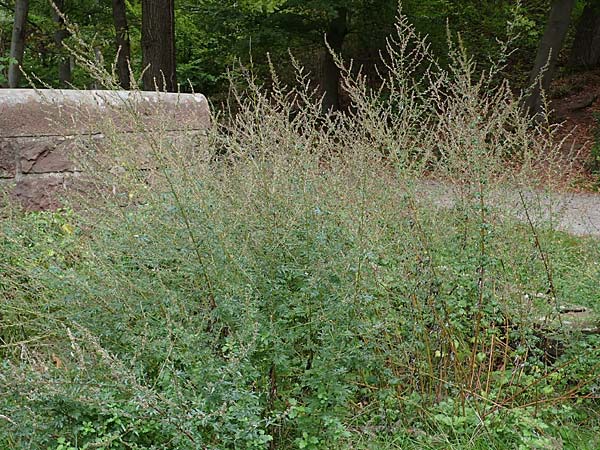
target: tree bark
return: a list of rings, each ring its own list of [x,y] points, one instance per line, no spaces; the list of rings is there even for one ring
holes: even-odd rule
[[[557,59],[563,45],[569,26],[571,19],[571,13],[575,4],[576,0],[554,0],[551,7],[550,13],[544,34],[539,44],[533,69],[530,76],[530,84],[533,86],[532,91],[524,103],[527,112],[533,117],[539,116],[542,111],[542,92],[547,91],[553,78],[555,72]]]
[[[63,42],[69,35],[69,31],[66,28],[64,20],[58,12],[59,10],[63,15],[65,11],[65,0],[54,0],[55,9],[53,9],[53,18],[58,27],[54,35],[54,41],[57,46],[59,51],[58,62],[58,75],[60,87],[70,87],[72,81],[71,66],[71,57],[65,53]]]
[[[129,35],[128,24],[126,12],[125,0],[112,0],[113,14],[113,18],[116,36],[115,42],[118,55],[116,63],[120,86],[124,89],[129,90],[130,88],[130,70],[129,66],[131,53]]]
[[[340,109],[339,87],[340,77],[340,72],[330,51],[326,49],[323,59],[323,63],[321,77],[321,88],[324,94],[322,108],[324,113],[329,113]],[[344,8],[336,8],[337,15],[331,20],[326,33],[326,39],[333,52],[340,54],[342,50],[344,41],[348,31],[347,19],[348,11]]]
[[[10,57],[14,59],[9,65],[8,76],[8,84],[10,88],[16,88],[18,85],[21,72],[20,71],[20,67],[22,64],[25,45],[25,35],[29,4],[29,0],[17,0],[15,4],[15,10],[10,52]]]
[[[174,0],[142,0],[142,58],[145,71],[142,78],[144,90],[153,90],[157,89],[172,92],[176,90],[175,32],[174,9]]]
[[[595,0],[588,0],[585,6],[581,17],[578,23],[576,33],[571,52],[569,63],[570,66],[575,67],[593,68],[600,63],[600,3]]]

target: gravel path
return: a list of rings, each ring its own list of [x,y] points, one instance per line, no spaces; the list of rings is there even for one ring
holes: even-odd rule
[[[600,236],[600,195],[596,194],[555,194],[556,197],[562,209],[559,210],[557,228],[571,233],[577,235],[585,235]]]
[[[530,191],[523,192],[523,198],[527,207],[527,213],[523,205],[519,192],[504,192],[492,194],[494,204],[508,215],[523,221],[527,221],[527,214],[531,219],[535,223],[550,221],[552,228],[580,236],[595,236],[600,237],[600,194],[586,193],[542,193]],[[426,182],[423,189],[436,205],[443,207],[449,207],[453,205],[459,195],[458,189],[454,186],[436,182]]]

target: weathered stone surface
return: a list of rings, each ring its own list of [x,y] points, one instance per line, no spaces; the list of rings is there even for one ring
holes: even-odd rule
[[[548,333],[565,332],[579,332],[585,334],[600,334],[600,315],[585,306],[575,305],[563,305],[559,307],[558,314],[551,314],[540,317],[538,320],[540,327]]]
[[[109,126],[121,131],[134,131],[166,127],[173,130],[196,129],[206,129],[210,124],[209,108],[205,97],[200,94],[187,94],[117,91],[99,91],[8,89],[1,89],[0,94],[0,137],[37,136],[58,136],[93,133]]]
[[[166,163],[176,161],[180,164],[187,162],[191,163],[202,159],[207,153],[206,137],[198,131],[187,131],[183,132],[165,131],[167,132],[125,133],[114,133],[78,140],[76,151],[70,151],[69,155],[77,156],[84,152],[83,160],[76,156],[77,164],[81,164],[84,171],[88,169],[82,166],[90,163],[98,169],[111,171],[118,167],[127,169],[150,170],[157,169]]]
[[[15,176],[16,172],[16,153],[15,148],[12,144],[10,140],[0,138],[0,178],[11,178]]]
[[[565,349],[583,335],[600,334],[600,315],[585,306],[575,305],[563,305],[558,308],[558,311],[552,311],[537,318],[538,329],[538,335],[540,338],[540,347],[545,353],[548,358],[552,361],[564,353]]]
[[[84,177],[77,177],[80,171],[112,173],[115,169],[142,171],[157,168],[174,156],[181,160],[185,151],[184,160],[194,161],[197,139],[210,125],[209,107],[205,97],[199,94],[177,94],[148,92],[0,89],[0,179],[15,183],[0,183],[0,191],[9,193],[29,209],[45,209],[59,207],[59,196],[70,191],[85,189]]]
[[[16,138],[17,147],[21,149],[20,156],[20,173],[24,174],[35,173],[53,173],[68,172],[77,170],[70,158],[75,156],[75,141],[73,138],[53,137],[45,137],[40,137]]]
[[[66,185],[64,175],[60,174],[52,174],[47,176],[35,177],[24,177],[16,181],[16,185],[11,194],[27,209],[34,210],[40,210],[55,209],[60,207],[60,194],[64,193]]]

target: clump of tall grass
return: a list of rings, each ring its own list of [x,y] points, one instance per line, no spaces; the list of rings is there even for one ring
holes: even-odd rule
[[[544,223],[517,223],[500,195],[508,189],[522,192],[520,207],[533,214],[530,193],[550,184],[556,145],[552,128],[525,119],[508,83],[498,80],[501,66],[482,74],[460,45],[450,47],[451,68],[439,67],[425,40],[401,16],[383,59],[381,86],[375,91],[359,71],[338,58],[344,90],[353,102],[348,112],[323,116],[320,97],[298,62],[296,85],[286,86],[275,76],[268,91],[244,71],[245,90],[233,87],[229,114],[216,115],[207,133],[177,142],[166,138],[169,124],[142,132],[146,151],[142,164],[131,134],[116,133],[107,123],[103,146],[84,148],[85,163],[98,191],[80,200],[75,212],[22,217],[4,224],[1,290],[6,300],[2,318],[2,443],[4,447],[93,448],[346,448],[393,435],[401,447],[420,448],[491,441],[511,447],[550,448],[553,419],[573,413],[571,400],[593,396],[598,387],[598,346],[582,339],[587,355],[568,350],[554,362],[546,353],[535,320],[570,297],[569,287],[557,286],[549,233]],[[126,116],[142,130],[144,122],[125,104]]]

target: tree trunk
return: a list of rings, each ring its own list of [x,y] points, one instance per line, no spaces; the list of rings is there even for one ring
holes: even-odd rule
[[[54,0],[55,9],[53,9],[53,18],[58,27],[54,35],[54,41],[58,48],[59,53],[58,60],[58,75],[60,88],[70,87],[72,79],[71,70],[71,57],[66,53],[62,42],[69,36],[69,31],[66,29],[64,20],[58,12],[59,10],[63,15],[65,11],[65,0]]]
[[[592,68],[596,66],[600,63],[600,3],[595,0],[588,0],[578,24],[576,33],[571,52],[569,65],[573,67],[579,67]]]
[[[116,36],[116,45],[118,54],[117,63],[117,71],[119,79],[119,83],[122,88],[126,90],[130,90],[130,71],[129,66],[131,53],[127,18],[126,11],[125,0],[112,0],[113,12],[113,18]]]
[[[525,100],[524,105],[528,113],[533,117],[535,117],[542,113],[542,91],[547,91],[554,75],[556,67],[556,62],[566,36],[571,19],[571,14],[576,0],[554,0],[544,34],[541,40],[538,48],[535,63],[530,78],[530,83],[533,87],[529,97]]]
[[[324,94],[322,108],[324,113],[329,113],[340,109],[339,87],[340,77],[340,72],[331,53],[326,49],[324,54],[322,71],[321,76],[321,88]],[[327,31],[326,38],[331,50],[337,54],[341,53],[345,38],[348,32],[347,23],[347,19],[348,11],[344,8],[336,8],[337,15],[330,23]]]
[[[94,61],[97,67],[104,67],[104,58],[101,50],[100,47],[96,46],[94,48]],[[92,89],[100,89],[102,88],[102,84],[99,80],[95,79],[90,85],[89,88]]]
[[[15,10],[10,52],[10,57],[14,59],[9,65],[8,76],[8,84],[10,88],[15,88],[18,86],[20,75],[20,67],[22,64],[25,45],[25,30],[29,6],[29,0],[17,0],[15,4]]]
[[[142,78],[144,90],[153,90],[157,89],[172,92],[176,90],[175,30],[174,11],[174,0],[142,0],[142,58],[145,71]]]

